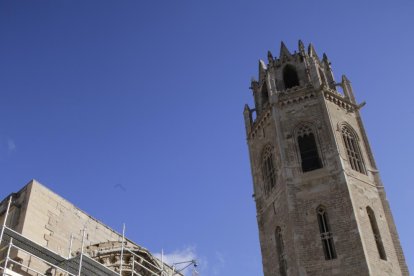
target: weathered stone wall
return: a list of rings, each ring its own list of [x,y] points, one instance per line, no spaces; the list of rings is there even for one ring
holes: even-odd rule
[[[28,198],[26,215],[21,233],[25,236],[50,249],[63,256],[68,256],[71,236],[73,234],[73,238],[72,252],[81,249],[83,228],[85,231],[85,245],[108,241],[119,241],[122,239],[121,235],[76,207],[66,200],[51,191],[44,186],[33,180],[28,187],[29,198]]]
[[[84,235],[84,253],[94,251],[90,248],[96,247],[96,244],[117,244],[119,248],[122,240],[122,235],[118,233],[89,215],[36,181],[34,179],[20,191],[13,194],[13,202],[7,222],[7,226],[13,229],[32,241],[56,253],[65,258],[69,257],[70,245],[71,251],[70,258],[80,252],[82,245],[82,239]],[[51,267],[42,261],[19,251],[18,254],[11,254],[12,258],[31,268],[43,273]],[[126,239],[126,246],[130,248],[134,248],[154,264],[161,264],[160,260],[156,259],[145,249]],[[36,273],[25,268],[20,268],[15,265],[13,269],[23,275],[37,275]],[[4,200],[0,206],[0,222],[3,221],[7,205],[7,200]],[[107,264],[107,267],[119,269],[119,266],[113,266],[120,257],[118,253],[112,256],[115,261]],[[125,267],[131,267],[132,258],[125,258]],[[172,268],[165,264],[164,270],[172,274]],[[72,234],[73,236],[72,246],[70,242]]]
[[[69,251],[71,246],[71,257],[81,250],[83,233],[83,229],[85,229],[85,235],[84,244],[85,248],[92,244],[110,241],[120,242],[123,239],[121,235],[99,221],[95,219],[33,179],[31,182],[18,192],[13,194],[13,203],[11,206],[7,222],[7,226],[40,245],[66,258],[69,257]],[[38,271],[43,272],[50,267],[43,262],[22,252],[10,254],[14,259]],[[7,200],[4,200],[1,206],[0,222],[2,223],[7,205]],[[25,275],[36,275],[34,272],[24,268],[18,272]],[[70,244],[71,238],[73,234],[72,247]],[[129,245],[134,243],[126,240]]]
[[[350,191],[353,204],[353,210],[357,220],[362,241],[370,270],[371,275],[402,275],[394,244],[391,235],[389,225],[395,223],[391,220],[387,219],[382,203],[378,189],[384,189],[377,180],[377,170],[370,160],[374,158],[370,154],[369,145],[365,143],[362,138],[364,134],[357,119],[358,114],[355,112],[347,112],[328,100],[327,105],[335,135],[335,139],[337,144],[343,166],[344,166],[346,179]],[[359,139],[358,143],[360,148],[367,171],[366,175],[353,170],[350,165],[341,133],[340,125],[345,122],[351,126],[356,133]],[[368,206],[374,210],[376,219],[379,229],[387,258],[387,260],[381,260],[378,251],[366,209]]]
[[[282,167],[282,159],[279,154],[281,151],[277,143],[276,134],[275,123],[271,115],[270,109],[262,115],[261,123],[256,126],[256,130],[252,134],[252,138],[249,142],[251,161],[254,183],[258,183],[254,187],[255,198],[257,209],[257,220],[258,222],[262,256],[267,256],[267,258],[262,258],[263,266],[265,275],[277,275],[279,270],[278,264],[278,256],[276,255],[275,232],[277,226],[281,227],[282,231],[285,235],[284,237],[286,245],[290,244],[293,240],[292,232],[290,228],[289,217],[289,213],[285,211],[288,204],[287,199],[286,185],[284,179]],[[261,164],[262,152],[265,146],[270,144],[274,150],[274,162],[277,174],[276,175],[277,183],[270,193],[266,195],[264,190],[263,179],[261,168]],[[287,254],[288,262],[295,261],[290,257],[294,255],[294,247],[286,246],[286,251],[292,251],[291,254]]]
[[[9,201],[10,197],[12,197],[12,203],[10,206],[9,215],[7,219],[7,225],[20,233],[24,223],[24,219],[26,211],[26,204],[28,196],[27,192],[27,188],[26,186],[18,192],[11,194],[5,198],[0,206],[0,225],[3,225],[7,208]]]

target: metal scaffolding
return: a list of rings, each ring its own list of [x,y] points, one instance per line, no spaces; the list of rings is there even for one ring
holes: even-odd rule
[[[176,270],[175,266],[171,267],[158,260],[153,263],[149,261],[132,250],[125,246],[125,225],[123,228],[119,267],[118,271],[111,270],[106,266],[84,253],[85,239],[85,228],[83,232],[82,245],[79,254],[71,258],[73,235],[70,240],[69,256],[66,258],[39,244],[8,227],[7,222],[12,201],[12,197],[10,197],[8,203],[3,222],[0,234],[0,272],[2,276],[24,276],[28,275],[45,276],[178,276],[183,275],[180,270]],[[38,267],[33,267],[31,263],[36,263]],[[31,260],[26,263],[21,260]],[[191,261],[196,266],[195,261]],[[42,269],[37,268],[42,266]]]

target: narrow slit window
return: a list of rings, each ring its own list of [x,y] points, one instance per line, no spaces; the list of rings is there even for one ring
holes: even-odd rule
[[[323,206],[319,206],[317,209],[317,215],[320,232],[320,235],[322,243],[325,259],[328,260],[336,259],[337,257],[334,244],[332,232],[329,225],[328,216],[326,210]]]
[[[319,156],[318,150],[314,134],[309,126],[302,126],[299,130],[297,139],[300,153],[302,172],[306,172],[322,168],[322,164],[321,160]]]
[[[283,239],[281,231],[281,228],[278,226],[276,229],[275,235],[276,243],[276,247],[278,258],[279,267],[279,271],[281,276],[286,276],[287,274],[287,264],[285,256],[284,246]]]
[[[274,148],[269,145],[265,147],[265,148],[262,155],[262,173],[265,193],[268,194],[274,187],[276,183],[276,173],[273,159],[273,149]]]
[[[299,86],[299,80],[297,72],[295,67],[289,64],[285,66],[283,70],[283,78],[285,86],[285,89],[288,89],[297,86]]]
[[[367,207],[367,212],[370,222],[376,244],[380,258],[384,260],[387,260],[386,255],[382,240],[379,230],[377,222],[375,216],[374,211],[369,207]]]
[[[347,127],[343,127],[342,130],[342,135],[345,146],[347,153],[348,159],[352,169],[361,173],[366,174],[365,166],[362,157],[360,149],[358,144],[358,140],[355,134]]]

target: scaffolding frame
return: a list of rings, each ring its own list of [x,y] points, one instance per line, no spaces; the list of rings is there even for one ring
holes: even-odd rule
[[[145,276],[137,271],[140,269],[144,270],[144,275],[159,276],[169,276],[182,275],[180,271],[175,271],[175,267],[165,266],[163,260],[163,252],[161,258],[161,263],[155,261],[159,266],[155,265],[125,246],[126,242],[125,235],[125,224],[123,224],[121,249],[119,272],[114,271],[85,254],[84,252],[86,229],[82,229],[82,240],[80,253],[75,257],[71,257],[73,241],[74,237],[72,233],[69,244],[69,253],[67,258],[35,242],[12,229],[7,226],[7,222],[13,198],[11,195],[8,201],[6,210],[0,233],[0,245],[5,244],[0,250],[0,276],[10,276],[21,275],[13,270],[15,266],[25,270],[26,273],[33,273],[39,276],[54,276],[58,275],[71,276],[88,276],[92,275],[101,276]],[[17,261],[11,257],[12,252],[24,254],[39,261],[49,268],[42,272],[30,267],[30,263],[26,265]],[[126,253],[132,258],[129,262],[130,268],[124,266],[124,259]],[[5,254],[4,258],[1,254]],[[168,267],[169,271],[165,269]]]
[[[35,273],[41,276],[49,276],[44,273],[37,270],[33,268],[28,265],[24,265],[10,257],[10,253],[13,248],[30,256],[48,265],[51,268],[56,270],[53,275],[57,275],[57,273],[62,273],[66,276],[77,276],[81,274],[77,275],[63,269],[37,256],[32,254],[25,250],[13,244],[13,238],[10,238],[9,244],[0,249],[0,253],[7,249],[7,253],[5,258],[0,263],[0,270],[3,274],[1,275],[16,275],[10,272],[14,270],[8,268],[8,264],[13,264],[22,268],[26,269],[26,272],[30,271]],[[1,265],[4,263],[4,266]]]

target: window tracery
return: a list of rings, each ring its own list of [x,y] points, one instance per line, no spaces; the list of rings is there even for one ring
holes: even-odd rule
[[[354,132],[348,127],[343,125],[342,130],[342,136],[345,146],[347,153],[348,158],[352,169],[361,173],[366,174],[365,166],[362,157],[360,149],[358,143],[358,138]]]
[[[264,185],[264,189],[266,194],[268,194],[274,187],[276,183],[276,173],[274,163],[273,151],[273,147],[269,145],[267,145],[263,151],[262,156],[261,164],[262,174]]]
[[[317,209],[317,215],[320,232],[320,235],[326,260],[329,260],[336,259],[336,253],[333,238],[328,219],[328,216],[325,207],[321,206],[320,205]]]

